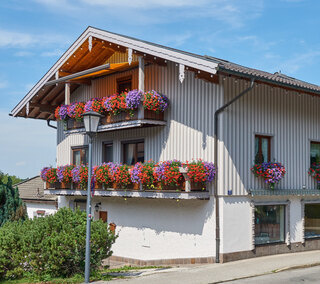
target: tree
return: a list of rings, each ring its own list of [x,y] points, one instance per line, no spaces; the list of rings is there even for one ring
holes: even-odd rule
[[[19,192],[17,187],[13,189],[12,180],[10,176],[5,184],[3,181],[3,175],[0,171],[0,228],[5,222],[9,221],[20,220],[20,219],[25,220],[27,217],[26,209],[25,205],[22,200],[19,196]]]
[[[13,186],[14,185],[22,181],[23,179],[20,178],[14,175],[9,175],[8,173],[6,174],[1,171],[0,172],[0,180],[2,180],[2,182],[6,184],[8,181],[9,177],[11,178],[12,182]]]

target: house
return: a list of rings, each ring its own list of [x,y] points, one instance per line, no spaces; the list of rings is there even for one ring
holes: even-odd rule
[[[141,109],[131,118],[120,115],[110,121],[106,117],[100,127],[93,143],[93,164],[98,165],[104,162],[125,162],[131,164],[138,161],[163,161],[175,159],[185,161],[199,158],[215,164],[217,171],[214,182],[208,183],[205,191],[189,191],[97,189],[93,198],[94,218],[102,218],[109,223],[114,223],[119,236],[113,247],[114,258],[138,264],[208,263],[223,262],[257,256],[320,249],[320,192],[314,179],[308,173],[311,164],[320,162],[320,134],[318,125],[320,121],[320,87],[285,75],[279,72],[273,74],[239,65],[228,61],[208,56],[202,56],[94,28],[89,26],[52,67],[17,105],[11,112],[11,116],[46,120],[49,126],[55,118],[54,113],[56,106],[108,96],[126,89],[155,90],[167,96],[170,102],[169,108],[163,113],[163,117],[146,115]],[[57,125],[57,166],[72,164],[86,163],[88,139],[81,124],[68,119],[66,126],[60,120]],[[286,174],[273,188],[260,177],[256,177],[250,168],[256,163],[278,162],[285,166]],[[86,191],[73,188],[46,189],[44,193],[59,195],[59,206],[79,207],[84,210]],[[278,172],[277,178],[284,176]]]
[[[40,217],[55,213],[58,209],[58,205],[57,196],[53,195],[44,195],[44,189],[43,182],[39,175],[34,177],[29,178],[18,183],[13,186],[18,188],[20,197],[24,202],[26,206],[27,212],[29,218]]]

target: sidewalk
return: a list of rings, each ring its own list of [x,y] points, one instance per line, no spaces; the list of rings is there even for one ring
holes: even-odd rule
[[[143,270],[132,272],[133,277],[124,279],[113,280],[112,283],[119,284],[123,283],[138,284],[160,284],[164,283],[168,284],[179,283],[190,284],[219,283],[232,280],[251,277],[271,273],[278,272],[284,270],[316,265],[320,265],[320,251],[315,251],[286,254],[255,258],[220,264],[211,264],[188,266],[183,266],[159,270]],[[111,283],[109,282],[99,281],[94,283]]]

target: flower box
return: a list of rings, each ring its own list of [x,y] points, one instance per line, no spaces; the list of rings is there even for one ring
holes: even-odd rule
[[[71,189],[71,183],[69,183],[61,182],[61,189]]]
[[[164,119],[164,112],[161,112],[157,113],[153,111],[145,109],[144,112],[144,119],[153,120],[158,120],[163,121]]]
[[[79,121],[75,119],[68,119],[66,122],[66,126],[67,130],[71,130],[75,129],[84,128],[84,123],[83,121]]]
[[[51,183],[47,182],[46,183],[46,189],[59,189],[60,187],[60,183],[58,182]]]

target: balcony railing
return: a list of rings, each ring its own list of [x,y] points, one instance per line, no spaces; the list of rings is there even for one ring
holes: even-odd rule
[[[101,118],[100,123],[98,128],[98,132],[108,131],[125,128],[131,128],[135,127],[148,126],[165,125],[166,123],[164,120],[164,112],[157,113],[153,111],[141,109],[139,114],[139,110],[134,111],[132,115],[128,114],[130,113],[123,112],[117,115],[108,114]],[[69,132],[75,132],[84,131],[84,124],[82,121],[78,121],[74,119],[68,119],[65,124],[65,130]]]

